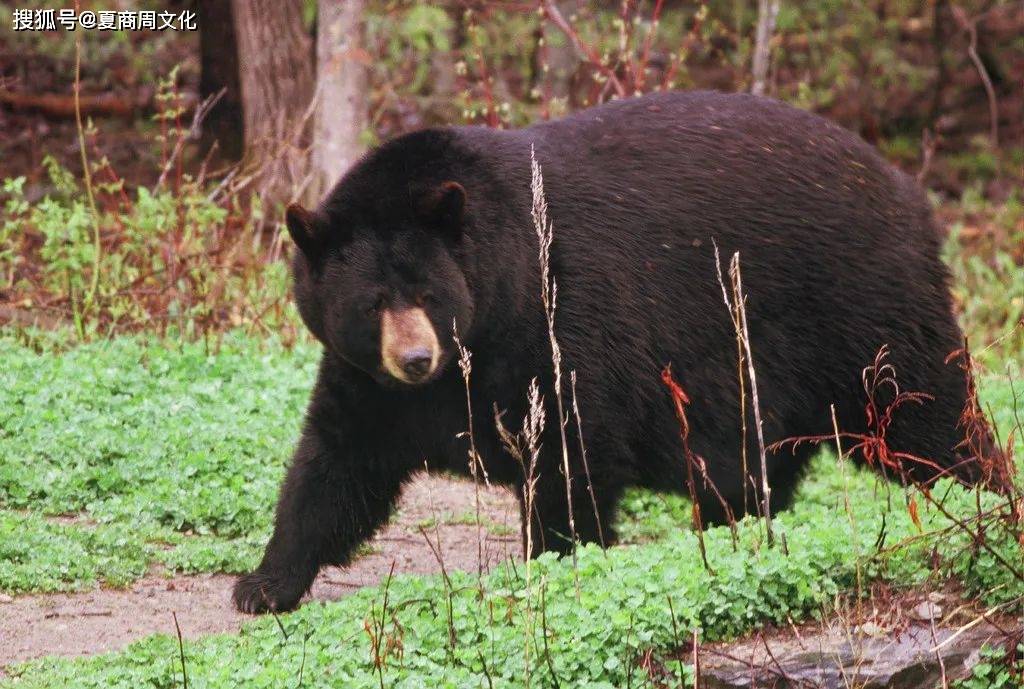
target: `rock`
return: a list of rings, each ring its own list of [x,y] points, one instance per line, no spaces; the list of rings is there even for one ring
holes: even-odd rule
[[[935,603],[930,601],[926,601],[919,604],[913,609],[912,614],[913,618],[922,621],[936,620],[941,618],[943,613],[942,607]]]
[[[8,594],[0,593],[0,604],[5,604],[13,602],[13,597]]]
[[[877,637],[884,636],[888,631],[873,621],[868,621],[854,628],[855,634],[873,637]]]
[[[852,686],[868,689],[933,689],[941,684],[944,671],[948,682],[965,677],[978,658],[976,651],[987,641],[999,639],[999,631],[992,627],[977,627],[954,637],[956,630],[936,628],[933,640],[931,624],[917,624],[896,635],[878,637],[841,628],[826,629],[818,633],[803,633],[798,637],[767,637],[730,644],[713,644],[701,649],[702,687],[709,689],[785,689],[789,688],[846,689]]]

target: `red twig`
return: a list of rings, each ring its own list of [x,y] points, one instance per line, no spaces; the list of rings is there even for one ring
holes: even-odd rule
[[[639,63],[639,69],[635,71],[636,90],[641,91],[645,85],[647,68],[649,64],[649,59],[651,46],[659,25],[660,17],[664,2],[664,0],[656,0],[651,19],[651,26],[645,38],[641,53],[641,57]]]
[[[1013,458],[1013,442],[1011,437],[1004,450],[1001,446],[996,433],[983,414],[979,400],[973,369],[973,361],[966,341],[964,347],[951,353],[944,361],[947,365],[955,361],[963,372],[967,391],[967,398],[957,425],[963,433],[963,439],[955,449],[965,451],[968,457],[963,461],[975,464],[980,472],[983,484],[998,492],[1009,495],[1014,492],[1016,467]],[[1015,519],[1019,522],[1021,518],[1015,501]]]
[[[908,464],[918,464],[934,469],[938,473],[926,483],[919,483],[923,487],[950,473],[951,468],[944,468],[934,461],[911,454],[892,450],[888,445],[886,437],[897,410],[905,404],[919,404],[935,398],[923,392],[900,391],[897,381],[895,368],[886,361],[889,351],[887,346],[883,346],[878,351],[872,365],[865,368],[862,374],[862,384],[866,394],[865,415],[868,429],[866,433],[839,432],[837,437],[856,441],[849,452],[860,452],[868,465],[879,469],[883,472],[891,470],[901,477],[906,477]],[[836,440],[836,433],[788,438],[772,444],[768,449],[776,451],[788,445],[792,448],[807,441],[814,444]],[[894,397],[883,409],[879,405],[879,397],[888,388]]]
[[[680,427],[680,437],[683,447],[686,460],[687,486],[692,505],[692,515],[694,528],[698,539],[699,548],[705,569],[714,576],[715,573],[708,562],[703,535],[703,525],[701,515],[700,504],[697,498],[693,467],[697,462],[688,440],[690,429],[689,423],[685,410],[686,405],[690,404],[690,400],[683,389],[674,379],[670,364],[663,369],[661,376],[662,381],[668,389]]]

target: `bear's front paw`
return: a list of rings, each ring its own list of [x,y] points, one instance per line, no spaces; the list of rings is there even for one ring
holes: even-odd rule
[[[238,578],[233,590],[233,601],[238,611],[248,614],[260,614],[268,612],[285,612],[295,609],[307,587],[287,579],[256,571]]]

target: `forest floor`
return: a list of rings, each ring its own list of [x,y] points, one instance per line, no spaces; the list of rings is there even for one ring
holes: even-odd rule
[[[4,666],[49,655],[82,656],[120,649],[134,641],[155,633],[176,634],[175,618],[185,639],[213,633],[236,632],[249,617],[235,611],[230,596],[235,576],[223,574],[168,575],[155,565],[148,574],[125,589],[104,587],[84,592],[38,594],[3,598],[0,609],[0,677]],[[364,586],[375,586],[393,574],[436,574],[445,570],[477,571],[479,565],[486,571],[507,558],[520,558],[519,509],[510,491],[502,488],[481,486],[480,519],[484,531],[478,540],[474,485],[470,482],[432,476],[420,476],[406,488],[394,519],[369,542],[370,549],[347,568],[324,568],[304,601],[334,601]]]
[[[258,686],[289,686],[304,672],[314,686],[374,686],[374,672],[463,688],[482,667],[511,682],[521,681],[523,638],[535,638],[552,649],[529,665],[564,677],[604,679],[604,686],[626,686],[634,673],[685,675],[726,655],[744,658],[742,667],[716,666],[728,689],[756,668],[741,643],[770,644],[771,653],[799,665],[812,653],[823,663],[839,657],[844,674],[879,666],[864,660],[895,657],[886,639],[916,668],[966,667],[989,637],[1016,649],[1020,615],[1003,624],[995,613],[1016,614],[1024,593],[1017,569],[1021,538],[1000,497],[943,484],[930,493],[942,506],[824,453],[817,458],[790,509],[774,516],[782,548],[766,543],[761,519],[694,534],[688,505],[680,497],[633,490],[622,499],[617,527],[624,547],[578,549],[578,559],[546,557],[522,565],[518,507],[510,490],[482,487],[478,506],[474,484],[433,473],[410,483],[391,523],[364,547],[351,567],[324,571],[298,612],[250,619],[233,612],[230,597],[234,576],[255,566],[271,527],[272,507],[315,372],[318,349],[307,342],[290,347],[237,332],[217,346],[135,336],[69,346],[40,335],[0,338],[0,601],[0,686],[22,688],[180,686],[182,671],[211,688],[239,686],[242,675]],[[980,394],[993,420],[1024,454],[1013,356],[980,377]],[[966,643],[934,662],[932,630],[939,639],[958,638]],[[374,670],[384,640],[402,654]],[[958,634],[969,625],[988,637]],[[710,642],[740,640],[735,649]],[[180,654],[188,656],[185,670],[174,663]],[[979,619],[1000,625],[981,630]]]

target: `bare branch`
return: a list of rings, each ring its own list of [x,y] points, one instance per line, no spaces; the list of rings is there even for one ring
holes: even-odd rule
[[[993,84],[986,68],[977,50],[978,34],[977,25],[981,17],[968,18],[966,13],[960,6],[952,5],[952,14],[962,29],[969,34],[969,44],[967,50],[969,57],[977,70],[984,86],[988,98],[990,121],[990,140],[993,148],[998,147],[998,102]]]

